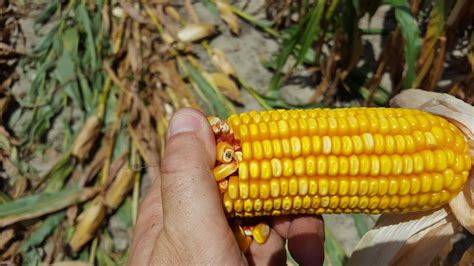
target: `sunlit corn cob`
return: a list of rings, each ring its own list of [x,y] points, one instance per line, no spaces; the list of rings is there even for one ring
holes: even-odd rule
[[[343,109],[282,110],[244,113],[230,116],[226,122],[215,118],[209,119],[217,139],[217,157],[214,173],[220,189],[226,214],[230,217],[246,217],[267,215],[341,213],[391,213],[416,211],[436,208],[446,203],[460,191],[467,179],[472,164],[465,138],[458,128],[443,118],[416,110],[388,108],[347,108]]]

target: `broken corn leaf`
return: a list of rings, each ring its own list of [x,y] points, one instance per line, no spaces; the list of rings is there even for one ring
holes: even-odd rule
[[[185,42],[192,42],[201,40],[211,36],[215,34],[217,31],[215,26],[211,24],[207,23],[196,23],[194,24],[190,24],[186,26],[178,32],[177,36],[180,41]]]

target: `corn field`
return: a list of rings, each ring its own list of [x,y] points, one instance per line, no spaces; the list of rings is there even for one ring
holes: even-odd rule
[[[234,113],[250,110],[361,106],[387,106],[393,97],[406,89],[414,88],[450,94],[470,105],[474,104],[474,2],[465,0],[305,1],[270,0],[248,1],[200,0],[167,1],[95,0],[46,1],[0,0],[0,159],[0,264],[38,265],[65,262],[82,264],[115,265],[125,264],[141,197],[146,193],[151,177],[159,174],[167,126],[173,112],[183,107],[198,108],[208,115],[225,118]],[[448,243],[433,261],[433,265],[455,264],[466,265],[474,261],[474,237],[461,227],[456,232],[464,237],[463,244]],[[325,265],[345,265],[350,256],[336,232],[326,229]],[[377,217],[355,214],[347,216],[356,235],[362,237],[369,230]]]

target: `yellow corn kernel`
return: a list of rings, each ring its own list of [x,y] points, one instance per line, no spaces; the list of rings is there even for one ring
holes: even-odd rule
[[[247,199],[249,196],[250,191],[249,182],[248,180],[242,181],[244,180],[238,180],[239,185],[238,189],[240,197],[240,198],[245,199]]]
[[[278,197],[280,193],[280,186],[279,179],[275,178],[274,178],[270,180],[270,193],[271,197]]]
[[[282,149],[283,155],[286,158],[292,158],[291,155],[291,144],[289,139],[282,139],[281,142]]]
[[[261,223],[254,227],[253,226],[252,233],[253,238],[258,244],[262,244],[266,242],[270,234],[270,228],[267,224]]]
[[[298,180],[298,194],[302,196],[304,196],[308,194],[308,189],[309,185],[308,178],[306,177],[299,177]]]
[[[262,199],[268,199],[270,196],[270,182],[266,180],[260,180],[259,193],[259,198]]]
[[[273,158],[270,162],[272,170],[272,176],[275,177],[280,177],[282,174],[283,170],[282,165],[280,160],[276,158]]]
[[[280,178],[280,194],[283,196],[287,196],[288,194],[289,186],[288,179],[284,178]]]
[[[232,163],[221,164],[217,166],[213,169],[213,173],[216,181],[220,181],[224,179],[232,174],[238,170],[239,166],[240,165],[236,162],[230,162]]]
[[[231,176],[229,179],[228,189],[229,197],[234,200],[238,199],[239,197],[239,177],[237,176]]]
[[[258,181],[250,180],[249,183],[249,194],[250,198],[254,199],[258,198],[259,194],[259,183]]]
[[[264,122],[259,122],[261,123],[258,123],[259,134],[259,138],[262,139],[268,139],[270,135],[269,128],[268,124]]]
[[[272,176],[272,166],[269,160],[264,160],[260,162],[260,178],[265,179],[270,179]]]
[[[258,161],[255,161],[253,160],[249,162],[249,170],[250,178],[253,179],[258,179],[260,174],[260,167]]]
[[[292,196],[293,196],[297,195],[298,191],[298,179],[295,177],[293,177],[289,179],[288,184],[289,195]]]

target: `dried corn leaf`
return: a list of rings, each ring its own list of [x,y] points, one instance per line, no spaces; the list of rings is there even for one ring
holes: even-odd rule
[[[233,33],[237,35],[240,33],[240,26],[238,18],[234,13],[230,7],[228,3],[225,2],[220,0],[216,0],[215,3],[219,11],[220,15],[220,16],[227,24],[232,32]]]
[[[217,31],[216,27],[214,25],[207,23],[196,23],[194,24],[190,24],[186,26],[178,32],[177,36],[180,41],[185,42],[192,42],[201,40],[209,37],[215,34]]]
[[[244,104],[241,98],[239,89],[234,81],[225,74],[221,73],[212,73],[210,74],[204,74],[207,80],[208,80],[217,88],[228,98],[233,101],[240,104]]]
[[[217,49],[212,49],[211,61],[213,65],[223,73],[230,76],[236,77],[237,75],[236,71],[232,65],[228,62],[224,54],[221,50]]]
[[[82,161],[87,157],[100,132],[100,130],[102,123],[99,117],[94,115],[88,118],[85,123],[81,130],[77,136],[72,146],[72,155]]]
[[[101,226],[106,214],[106,208],[103,202],[103,197],[99,196],[89,205],[85,209],[78,218],[79,222],[73,235],[68,245],[71,252],[75,253],[81,249],[85,244],[95,236],[97,231]]]
[[[1,231],[0,234],[0,250],[4,250],[7,245],[15,236],[15,230],[12,228],[8,228],[6,229]]]
[[[29,196],[6,203],[0,205],[0,228],[16,222],[29,219],[35,218],[46,214],[51,213],[69,206],[88,200],[99,192],[99,188],[89,188],[81,189],[75,188],[53,193],[46,193]]]

